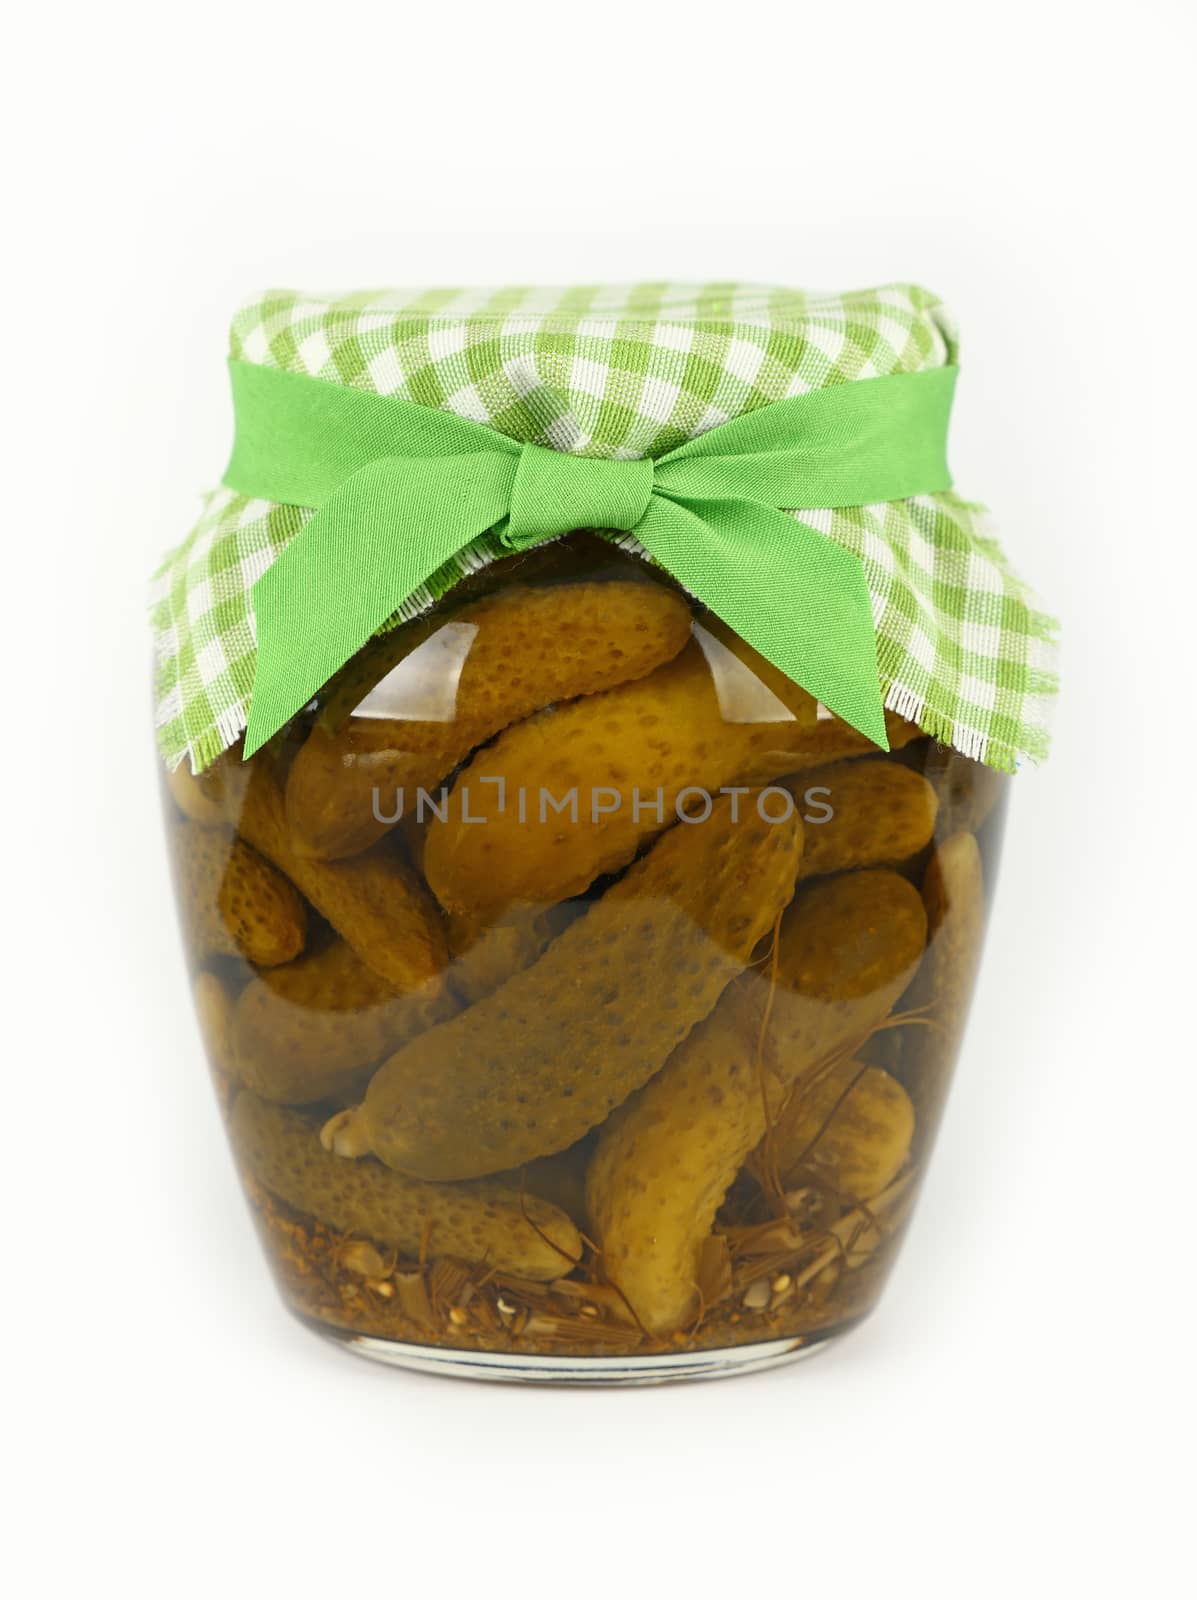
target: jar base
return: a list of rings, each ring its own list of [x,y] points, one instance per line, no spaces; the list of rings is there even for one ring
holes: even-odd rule
[[[563,1356],[477,1351],[401,1342],[342,1330],[303,1316],[298,1319],[319,1336],[373,1362],[410,1371],[489,1382],[530,1383],[574,1387],[633,1387],[730,1377],[779,1367],[819,1353],[852,1329],[856,1321],[824,1332],[728,1347],[636,1356]]]

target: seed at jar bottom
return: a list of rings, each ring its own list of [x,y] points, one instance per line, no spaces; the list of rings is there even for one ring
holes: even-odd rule
[[[483,915],[515,903],[548,904],[580,894],[598,877],[627,865],[644,842],[676,820],[679,798],[689,794],[701,808],[723,788],[765,784],[802,766],[812,740],[825,748],[820,732],[794,718],[774,722],[726,720],[715,676],[697,641],[646,678],[545,711],[507,729],[461,772],[448,799],[448,817],[431,822],[425,839],[424,870],[437,899],[452,913]]]
[[[258,966],[272,966],[292,960],[303,948],[306,934],[306,907],[290,882],[256,852],[226,830],[214,830],[189,821],[176,824],[170,831],[171,855],[179,881],[179,897],[192,946],[200,956],[240,956]]]
[[[323,948],[251,980],[238,999],[232,1026],[232,1042],[239,1078],[264,1099],[294,1105],[356,1097],[364,1087],[364,1077],[380,1060],[426,1029],[453,1014],[457,1004],[445,987],[429,982],[405,994],[398,994],[361,961],[349,945],[338,937]]]
[[[305,858],[297,849],[285,819],[282,794],[270,763],[259,753],[245,791],[237,826],[247,841],[271,860],[340,934],[364,962],[397,991],[407,992],[442,973],[447,961],[446,941],[439,911],[419,877],[385,840],[365,854],[340,862],[323,862]]]
[[[238,1094],[230,1116],[230,1135],[239,1160],[261,1185],[290,1206],[344,1233],[359,1233],[411,1256],[447,1256],[538,1281],[549,1281],[568,1272],[582,1255],[582,1241],[572,1222],[556,1207],[510,1186],[488,1182],[448,1186],[416,1182],[373,1161],[347,1162],[325,1151],[317,1129],[298,1112],[266,1102],[244,1089]]]
[[[681,650],[690,632],[690,611],[682,596],[655,583],[616,581],[511,588],[461,608],[431,632],[420,623],[410,630],[421,684],[457,672],[452,718],[438,721],[348,716],[336,727],[325,716],[313,729],[292,766],[286,789],[286,813],[304,852],[326,859],[351,855],[367,847],[388,829],[383,818],[396,811],[395,792],[402,789],[406,806],[415,806],[418,789],[432,790],[474,748],[542,706],[588,694],[646,674]],[[390,693],[402,693],[399,647],[383,645],[379,671],[391,663]],[[438,652],[437,660],[423,660],[430,650]]]
[[[858,868],[903,862],[925,848],[932,838],[938,803],[934,789],[920,774],[894,762],[884,759],[847,761],[812,770],[787,784],[801,800],[810,805],[800,877],[805,878]],[[823,820],[817,820],[821,808],[832,813]]]
[[[587,1179],[588,1205],[606,1272],[627,1297],[643,1324],[655,1333],[681,1327],[695,1314],[701,1255],[723,1198],[742,1165],[762,1140],[792,1085],[854,1045],[886,1016],[914,973],[926,944],[926,916],[917,890],[892,871],[866,871],[815,882],[798,894],[783,920],[776,952],[775,988],[766,969],[739,979],[708,1021],[688,1037],[661,1071],[603,1127]]]
[[[924,1138],[933,1134],[949,1085],[951,1071],[962,1039],[984,940],[986,913],[984,876],[980,848],[972,833],[959,832],[938,845],[924,876],[923,893],[931,933],[926,958],[902,1009],[921,1010],[928,1021],[908,1028],[901,1057],[902,1077],[915,1102]]]
[[[362,1106],[338,1119],[333,1146],[348,1156],[368,1149],[397,1169],[425,1178],[461,1178],[502,1170],[570,1146],[659,1069],[673,1048],[710,1009],[790,898],[801,852],[802,828],[796,814],[779,823],[765,823],[752,807],[735,820],[732,803],[724,799],[702,823],[680,823],[554,943],[540,960],[473,1007],[416,1040],[382,1066],[372,1079]]]

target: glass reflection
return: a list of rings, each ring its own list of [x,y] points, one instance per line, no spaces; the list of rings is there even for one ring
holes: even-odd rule
[[[446,723],[455,721],[458,689],[462,671],[478,631],[477,625],[463,622],[448,622],[422,643],[384,677],[353,710],[354,717],[400,721]]]

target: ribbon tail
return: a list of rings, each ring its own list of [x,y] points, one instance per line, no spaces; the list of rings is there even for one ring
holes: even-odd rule
[[[799,520],[753,500],[679,498],[656,491],[643,519],[634,530],[635,537],[677,580],[784,673],[884,751],[889,748],[880,689],[871,601],[860,559]]]
[[[392,616],[397,607],[450,558],[507,514],[518,457],[512,453],[472,453],[465,469],[460,458],[383,458],[367,464],[345,481],[323,504],[252,588],[258,652],[244,751],[247,760],[313,698],[343,664]]]

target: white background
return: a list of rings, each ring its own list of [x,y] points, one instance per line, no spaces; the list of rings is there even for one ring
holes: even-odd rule
[[[3,1448],[15,1467],[3,1569],[17,1596],[110,1588],[127,1596],[290,1593],[944,1596],[1180,1594],[1191,1584],[1194,1110],[1193,447],[1194,302],[1188,155],[1193,33],[1188,5],[865,3],[817,8],[522,5],[269,6],[30,7],[6,39],[3,403],[10,412],[4,494],[5,1023]],[[228,314],[258,286],[622,279],[737,277],[839,289],[912,276],[937,288],[957,310],[965,340],[952,454],[958,484],[993,505],[1011,555],[1064,621],[1064,685],[1053,761],[1018,778],[988,963],[957,1088],[915,1229],[883,1307],[869,1325],[813,1364],[731,1383],[622,1393],[529,1392],[389,1374],[326,1348],[282,1314],[242,1209],[189,1013],[159,834],[143,602],[145,578],[223,469],[230,425],[222,358]]]

